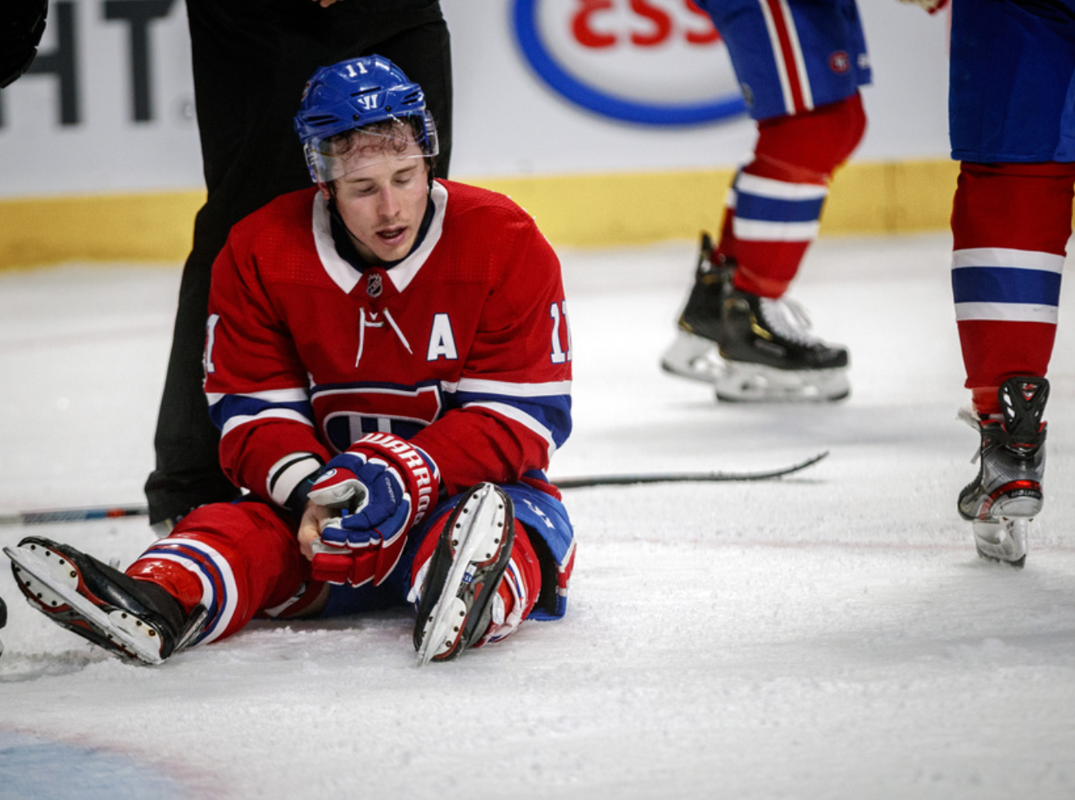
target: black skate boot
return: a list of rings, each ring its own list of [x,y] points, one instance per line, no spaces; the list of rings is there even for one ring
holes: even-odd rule
[[[724,299],[731,290],[731,281],[736,266],[734,261],[720,256],[714,257],[712,239],[708,233],[703,232],[693,286],[686,304],[678,320],[677,338],[662,356],[661,366],[665,371],[684,377],[712,384],[715,375],[722,371],[723,367],[717,348],[721,331],[721,312]]]
[[[14,548],[3,548],[11,561],[16,582],[30,604],[58,624],[115,654],[151,664],[159,664],[191,641],[205,625],[206,611],[201,605],[190,615],[185,614],[177,600],[156,584],[134,579],[70,546],[39,537],[26,537]]]
[[[514,514],[512,500],[497,486],[483,482],[467,491],[449,515],[423,581],[414,634],[419,666],[432,661],[447,661],[455,658],[478,641],[488,628],[492,614],[492,601],[509,562],[514,538]]]
[[[726,401],[833,401],[845,398],[851,392],[847,376],[848,356],[846,348],[827,344],[809,333],[809,323],[800,305],[786,298],[768,299],[734,288],[735,261],[714,255],[711,237],[703,233],[694,284],[678,323],[677,339],[661,358],[664,371],[714,384],[717,398]]]
[[[980,459],[978,476],[959,494],[958,511],[964,519],[971,521],[977,549],[981,557],[1022,567],[1025,562],[1029,524],[1043,507],[1042,485],[1045,463],[1046,424],[1042,419],[1049,392],[1049,384],[1045,378],[1017,377],[1006,380],[998,391],[1003,420],[968,419],[980,432],[980,447],[976,457]]]
[[[714,381],[718,399],[730,401],[835,401],[847,397],[850,391],[847,373],[849,360],[847,350],[841,346],[827,344],[809,332],[809,322],[801,306],[785,298],[771,299],[733,288],[723,300],[719,351],[727,367]]]
[[[6,605],[2,598],[0,598],[0,629],[5,627],[7,619],[7,612]],[[0,640],[0,656],[3,652],[3,644]]]

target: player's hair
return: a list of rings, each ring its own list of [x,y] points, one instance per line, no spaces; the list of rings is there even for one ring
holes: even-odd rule
[[[348,130],[331,137],[324,142],[323,148],[335,158],[344,158],[354,150],[369,150],[398,156],[402,156],[410,145],[417,144],[421,147],[422,138],[425,134],[425,128],[422,119],[413,115],[401,118],[384,119],[361,127]],[[432,176],[436,162],[436,154],[425,155],[422,160],[427,162],[428,175]]]
[[[396,155],[402,155],[410,144],[417,143],[422,132],[420,121],[413,117],[382,120],[368,125],[342,132],[328,139],[326,143],[331,153],[337,157],[344,157],[361,143],[362,149],[381,150],[388,151]],[[400,135],[405,125],[409,128],[408,135]]]

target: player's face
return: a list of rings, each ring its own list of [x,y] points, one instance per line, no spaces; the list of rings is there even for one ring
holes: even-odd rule
[[[412,142],[403,152],[386,156],[385,152],[356,152],[354,169],[335,181],[336,206],[361,257],[374,264],[404,259],[414,245],[426,208],[428,195],[427,164],[418,145]]]

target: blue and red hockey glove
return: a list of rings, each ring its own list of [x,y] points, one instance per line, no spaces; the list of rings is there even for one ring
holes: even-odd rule
[[[439,474],[435,464],[429,456],[403,439],[388,433],[374,433],[359,439],[349,449],[330,460],[311,488],[307,499],[340,513],[322,523],[320,541],[314,544],[313,579],[358,587],[372,580],[375,586],[382,583],[397,565],[410,529],[421,520],[437,501]]]

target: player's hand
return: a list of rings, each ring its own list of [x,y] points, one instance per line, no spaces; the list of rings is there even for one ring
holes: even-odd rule
[[[900,0],[901,2],[914,4],[926,9],[931,15],[942,9],[948,4],[948,0]]]
[[[335,512],[322,506],[309,502],[304,510],[297,535],[301,553],[309,560],[314,559],[314,545],[320,542],[321,527],[326,521],[334,516]]]
[[[383,582],[399,562],[409,529],[423,518],[435,500],[439,481],[435,465],[428,456],[405,441],[390,434],[370,434],[330,461],[309,492],[308,501],[329,513],[307,512],[300,527],[300,545],[308,538],[315,580],[359,586],[373,580],[375,585]],[[320,529],[317,540],[310,538],[310,528],[315,520]]]

